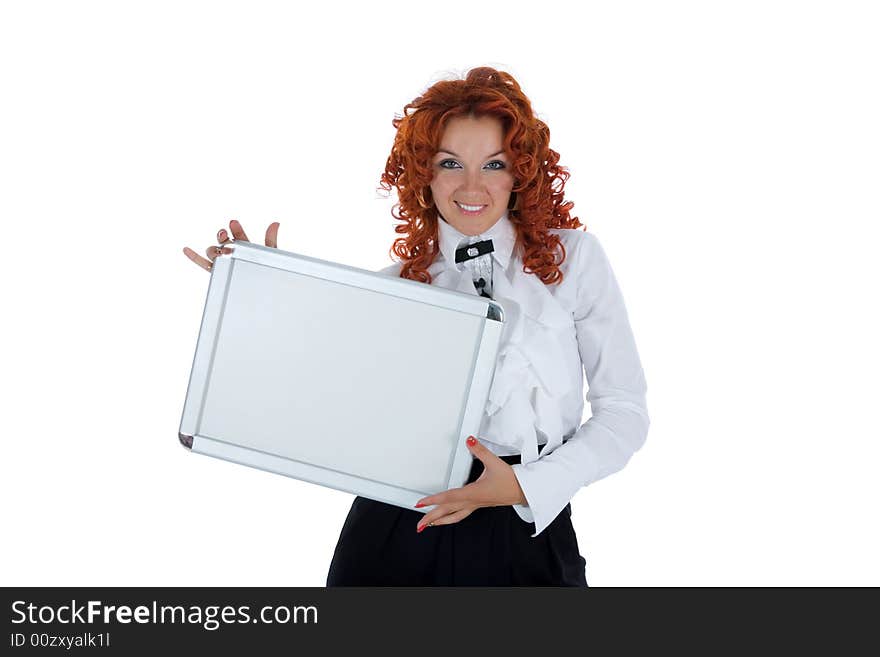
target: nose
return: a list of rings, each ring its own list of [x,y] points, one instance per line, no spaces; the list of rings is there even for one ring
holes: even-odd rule
[[[485,188],[484,181],[482,177],[482,172],[478,169],[472,169],[466,172],[460,188],[460,195],[464,200],[477,202],[483,199],[485,195]]]

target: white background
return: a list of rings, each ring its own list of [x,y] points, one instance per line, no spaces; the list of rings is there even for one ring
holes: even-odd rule
[[[878,238],[880,162],[879,24],[874,2],[748,2],[482,3],[447,0],[441,3],[7,2],[0,9],[0,211],[3,235],[2,416],[0,584],[7,585],[322,585],[352,495],[185,452],[176,439],[209,276],[181,253],[185,244],[203,253],[230,218],[240,219],[253,242],[278,219],[280,248],[374,270],[391,263],[392,202],[375,191],[394,135],[391,119],[433,82],[484,64],[512,72],[551,131],[551,143],[573,175],[566,188],[576,214],[601,241],[619,278],[645,369],[652,426],[646,443],[623,470],[583,489],[573,498],[573,518],[590,585],[880,585],[878,378]]]

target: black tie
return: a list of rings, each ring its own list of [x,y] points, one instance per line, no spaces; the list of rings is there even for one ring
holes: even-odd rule
[[[470,244],[467,244],[456,249],[455,258],[455,263],[460,263],[480,257],[484,257],[488,261],[489,271],[492,271],[491,252],[495,250],[491,239],[487,239]],[[482,276],[480,276],[473,281],[475,288],[481,296],[492,299],[492,297],[486,290],[487,280]],[[484,266],[483,271],[486,271]]]
[[[485,289],[486,282],[484,278],[480,277],[478,281],[474,281],[475,288],[476,288],[480,295],[492,299],[491,295],[486,292]]]

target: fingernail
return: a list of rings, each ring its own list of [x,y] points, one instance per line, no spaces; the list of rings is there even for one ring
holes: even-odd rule
[[[422,532],[425,527],[425,525],[419,525],[417,528],[417,532]]]
[[[469,436],[466,441],[468,445],[473,446],[476,444],[476,438],[475,440],[474,436]]]
[[[415,505],[415,508],[420,508],[426,505],[420,502]]]

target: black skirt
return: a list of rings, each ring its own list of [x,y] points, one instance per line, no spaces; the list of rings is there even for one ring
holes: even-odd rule
[[[420,534],[415,528],[424,513],[356,496],[344,524],[329,569],[326,586],[565,586],[588,587],[585,572],[586,561],[579,553],[576,535],[571,520],[571,504],[567,505],[544,531],[533,539],[535,524],[523,522],[511,506],[480,507],[458,523],[426,527]],[[483,463],[475,458],[467,483],[475,481],[483,471]],[[508,464],[519,463],[519,456],[502,456]]]

